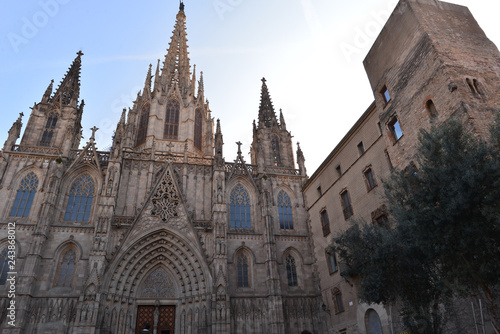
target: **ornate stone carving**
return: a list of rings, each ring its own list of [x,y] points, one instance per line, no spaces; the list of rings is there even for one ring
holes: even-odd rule
[[[146,298],[175,298],[175,290],[169,277],[167,273],[163,269],[159,268],[154,271],[147,277],[143,283],[143,287],[140,292],[141,297]]]
[[[156,191],[156,192],[152,198],[153,207],[151,211],[151,215],[160,217],[163,222],[167,221],[173,217],[178,217],[179,215],[177,208],[180,202],[180,199],[175,186],[171,175],[169,171],[167,171],[162,180]]]

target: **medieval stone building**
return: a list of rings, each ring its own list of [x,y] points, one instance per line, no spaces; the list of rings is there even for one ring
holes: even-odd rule
[[[466,7],[435,0],[402,0],[397,5],[365,59],[364,64],[373,93],[374,101],[306,183],[304,189],[311,221],[315,254],[319,269],[322,294],[328,315],[328,333],[355,334],[385,334],[406,332],[400,321],[397,308],[393,305],[369,305],[358,300],[355,288],[340,276],[344,266],[329,248],[333,235],[347,228],[352,221],[380,223],[389,218],[384,201],[383,183],[393,168],[403,169],[416,159],[416,149],[420,129],[430,129],[433,124],[437,126],[452,117],[462,120],[469,131],[487,137],[495,112],[500,110],[500,54],[497,48],[486,36]],[[480,298],[472,298],[452,306],[446,306],[447,324],[446,333],[494,333],[488,325],[488,315]]]
[[[130,110],[124,110],[115,132],[111,149],[105,152],[96,150],[95,129],[87,143],[81,143],[81,121],[84,116],[84,101],[79,97],[82,53],[78,54],[54,93],[52,82],[31,111],[22,139],[17,143],[22,127],[22,114],[11,127],[0,160],[0,318],[1,333],[137,333],[149,327],[151,333],[316,333],[324,333],[326,329],[306,207],[302,187],[307,179],[303,153],[297,148],[297,170],[290,136],[283,114],[276,115],[266,83],[263,78],[258,121],[254,122],[250,164],[243,159],[240,146],[233,162],[225,162],[222,125],[214,120],[205,96],[202,73],[198,80],[188,57],[184,7],[181,3],[168,50],[163,63],[158,62],[154,76],[150,65],[144,86]],[[11,274],[16,277],[15,326],[8,324],[10,280]],[[15,248],[15,266],[11,268],[11,252]]]

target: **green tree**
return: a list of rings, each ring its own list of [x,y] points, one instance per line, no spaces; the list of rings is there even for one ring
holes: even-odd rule
[[[428,323],[424,333],[440,333],[442,326],[439,304],[444,303],[452,296],[469,296],[479,294],[484,296],[495,330],[499,333],[500,318],[495,302],[496,298],[495,289],[500,282],[500,122],[498,116],[492,128],[489,144],[466,130],[460,121],[451,119],[430,131],[421,131],[416,162],[410,164],[404,171],[394,171],[389,180],[384,183],[391,219],[387,228],[371,225],[355,224],[334,239],[334,245],[349,269],[344,273],[347,279],[356,278],[360,298],[366,302],[389,303],[399,300],[403,305],[403,318],[409,329],[414,330],[418,319],[425,319]]]

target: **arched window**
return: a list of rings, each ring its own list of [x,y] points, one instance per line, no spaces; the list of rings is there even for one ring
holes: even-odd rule
[[[437,115],[437,110],[432,100],[428,100],[426,103],[426,108],[428,113],[431,118],[435,118]]]
[[[86,173],[76,180],[73,184],[71,188],[64,218],[65,221],[88,222],[91,210],[94,192],[95,191],[94,182],[90,176],[90,175]]]
[[[172,139],[176,140],[178,137],[179,115],[180,105],[178,101],[174,99],[170,99],[167,103],[164,132],[164,139]]]
[[[8,263],[8,251],[7,247],[5,248],[4,248],[0,254],[0,285],[5,285],[7,277],[7,273],[9,272]]]
[[[43,131],[42,137],[40,142],[40,146],[50,146],[51,142],[54,132],[55,127],[57,123],[58,117],[58,115],[54,113],[50,113],[46,123],[44,133]]]
[[[248,263],[248,259],[246,255],[242,253],[238,255],[237,260],[237,280],[238,278],[237,285],[239,287],[249,287]]]
[[[230,196],[230,228],[251,228],[250,200],[247,192],[241,184],[237,184],[233,190]]]
[[[194,145],[196,149],[202,150],[202,114],[200,110],[201,109],[196,109],[195,114],[194,135]]]
[[[146,139],[150,110],[150,105],[151,104],[147,103],[142,106],[140,117],[138,132],[137,136],[136,145],[139,145],[144,143]]]
[[[279,213],[280,229],[291,230],[293,229],[293,221],[290,197],[287,195],[285,191],[281,190],[278,195],[278,207]]]
[[[33,201],[38,185],[38,179],[34,172],[30,172],[23,178],[19,186],[10,214],[11,217],[28,217]]]
[[[275,135],[274,135],[271,142],[272,148],[272,154],[273,164],[276,166],[281,166],[280,150],[279,143],[279,138]]]
[[[56,274],[57,280],[55,286],[62,287],[70,287],[73,275],[76,262],[76,254],[74,250],[70,248],[63,253],[61,260],[58,267],[57,276]]]
[[[294,257],[292,255],[288,254],[285,261],[286,263],[287,278],[288,282],[288,286],[298,286],[297,273],[296,269],[296,265]]]

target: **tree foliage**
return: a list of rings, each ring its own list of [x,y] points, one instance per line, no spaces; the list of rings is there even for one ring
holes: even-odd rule
[[[423,327],[419,320],[426,319],[427,323],[424,333],[442,333],[443,315],[439,306],[453,296],[471,296],[479,293],[484,296],[495,327],[498,331],[499,318],[495,303],[495,289],[500,282],[500,118],[497,114],[497,119],[491,129],[490,142],[486,142],[466,130],[460,121],[451,119],[430,131],[421,131],[416,161],[403,170],[395,170],[384,185],[391,218],[387,226],[355,223],[347,230],[334,238],[334,247],[348,268],[344,273],[345,278],[356,282],[360,299],[369,303],[393,303],[399,300],[403,305],[403,318],[410,330],[418,331]]]

